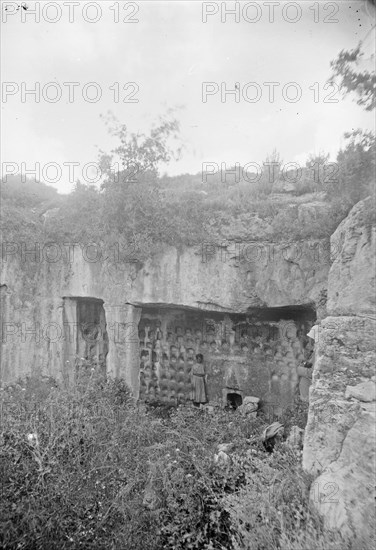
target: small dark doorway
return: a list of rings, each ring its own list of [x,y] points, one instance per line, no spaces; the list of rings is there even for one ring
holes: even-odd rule
[[[233,409],[237,409],[242,403],[242,397],[240,394],[236,393],[227,393],[227,406]]]

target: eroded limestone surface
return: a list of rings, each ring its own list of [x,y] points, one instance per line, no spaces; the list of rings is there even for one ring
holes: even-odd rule
[[[331,249],[332,265],[329,273],[328,284],[329,291],[327,309],[329,315],[348,315],[375,314],[376,306],[375,280],[376,276],[376,227],[364,224],[364,216],[365,206],[373,200],[371,197],[355,205],[345,220],[340,224],[331,238]]]
[[[319,327],[307,426],[305,432],[303,456],[303,467],[309,472],[317,476],[311,488],[311,498],[322,514],[327,526],[373,539],[375,531],[375,479],[376,475],[375,436],[375,412],[376,320],[374,300],[376,294],[374,263],[375,258],[374,231],[363,225],[364,201],[354,207],[347,219],[343,221],[332,237],[332,254],[334,261],[329,275],[328,296],[328,311],[330,315],[323,320]]]

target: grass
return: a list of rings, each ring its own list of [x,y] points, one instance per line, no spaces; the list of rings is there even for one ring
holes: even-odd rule
[[[190,408],[180,409],[150,408],[135,405],[123,380],[107,381],[94,377],[84,378],[72,389],[59,388],[53,380],[34,376],[2,391],[2,441],[1,450],[2,488],[0,545],[5,550],[125,549],[270,550],[364,550],[355,544],[342,539],[339,533],[327,533],[308,499],[310,479],[300,468],[300,455],[283,444],[271,455],[265,452],[260,442],[260,436],[266,424],[262,416],[252,422],[237,412],[219,410],[213,415]],[[230,465],[217,465],[213,459],[218,443],[234,442]],[[288,425],[305,422],[305,406],[287,412],[283,421]]]

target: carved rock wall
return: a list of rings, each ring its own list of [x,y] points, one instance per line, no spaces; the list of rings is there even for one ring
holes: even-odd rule
[[[288,320],[281,319],[281,310],[268,310],[269,316],[273,314],[277,320],[260,322],[240,314],[234,315],[169,308],[143,308],[139,325],[140,349],[140,399],[167,403],[174,405],[192,400],[191,374],[196,362],[196,354],[202,354],[207,378],[205,385],[206,401],[227,403],[226,394],[237,393],[240,397],[240,405],[244,396],[252,395],[262,399],[264,405],[275,408],[275,412],[291,404],[297,388],[298,379],[297,366],[303,359],[304,347],[306,343],[305,335],[313,323],[314,313],[311,309],[300,311],[299,317],[295,310],[283,311],[293,317]]]
[[[229,247],[206,244],[201,247],[184,249],[168,248],[143,265],[125,262],[113,250],[102,250],[103,262],[93,250],[60,246],[57,251],[40,246],[39,254],[11,255],[2,262],[1,293],[4,305],[2,324],[1,384],[7,384],[38,369],[48,376],[70,378],[65,357],[68,348],[65,324],[75,320],[66,318],[63,301],[70,298],[92,298],[103,300],[109,340],[109,352],[107,358],[107,370],[114,374],[126,373],[126,377],[137,390],[137,386],[139,347],[135,339],[124,338],[132,322],[137,326],[140,307],[148,305],[167,305],[227,313],[248,313],[250,308],[302,305],[310,304],[320,312],[325,308],[326,283],[329,265],[327,241],[309,241],[289,244],[273,243],[234,244]],[[119,327],[129,327],[118,336]]]

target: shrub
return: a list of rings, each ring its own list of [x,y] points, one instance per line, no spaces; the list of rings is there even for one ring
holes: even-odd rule
[[[324,529],[322,520],[311,505],[309,499],[310,477],[302,471],[298,455],[283,444],[273,454],[266,458],[251,454],[246,458],[246,483],[237,493],[224,497],[224,505],[229,514],[232,525],[236,534],[233,544],[234,550],[254,549],[263,550],[347,550],[371,549],[372,545],[366,546],[342,537],[339,532],[331,532]]]
[[[136,406],[123,380],[105,380],[89,369],[89,374],[79,378],[74,388],[62,389],[51,378],[31,377],[4,390],[1,401],[3,422],[1,455],[3,484],[0,545],[6,550],[21,549],[33,550],[83,548],[152,550],[277,549],[304,550],[315,547],[312,541],[318,541],[317,548],[337,550],[330,536],[324,533],[320,520],[310,508],[308,498],[310,479],[300,470],[299,457],[283,444],[269,457],[259,440],[266,423],[261,416],[252,422],[237,411],[218,410],[214,415],[191,408],[170,409]],[[215,464],[214,457],[218,444],[232,442],[231,464]],[[287,411],[284,421],[287,425],[304,424],[306,409]]]

